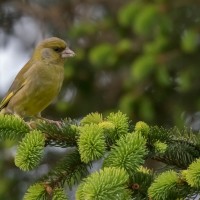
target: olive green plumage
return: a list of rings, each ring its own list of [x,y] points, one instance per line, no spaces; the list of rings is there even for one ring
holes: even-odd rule
[[[71,57],[75,55],[73,51],[68,48],[66,42],[56,37],[52,37],[44,40],[37,45],[30,60],[27,63],[20,71],[17,75],[9,90],[0,104],[0,113],[7,113],[16,114],[22,117],[35,116],[40,116],[41,111],[43,111],[52,101],[58,94],[61,88],[63,82],[64,76],[64,62],[66,58]]]

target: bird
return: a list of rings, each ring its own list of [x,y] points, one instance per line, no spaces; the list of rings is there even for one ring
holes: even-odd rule
[[[30,59],[19,72],[16,76],[8,91],[3,99],[0,104],[0,114],[13,114],[18,116],[22,118],[31,117],[41,118],[41,113],[45,108],[49,106],[54,99],[58,94],[61,89],[62,84],[64,79],[64,66],[65,60],[71,57],[75,56],[75,52],[70,49],[65,41],[59,38],[55,37],[50,37],[42,41],[36,46]]]

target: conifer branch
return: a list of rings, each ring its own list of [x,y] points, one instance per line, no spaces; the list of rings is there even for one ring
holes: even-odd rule
[[[63,188],[60,188],[58,187],[54,189],[53,193],[52,200],[68,200],[68,199],[65,193],[64,192]]]
[[[146,168],[141,166],[130,176],[130,182],[129,186],[133,193],[133,195],[131,195],[135,197],[135,199],[148,199],[148,189],[153,181],[154,177],[154,172]]]
[[[88,175],[88,171],[87,169],[88,165],[87,165],[81,161],[79,153],[76,149],[67,153],[67,155],[59,162],[57,164],[54,169],[53,169],[45,176],[41,179],[41,181],[49,185],[53,188],[57,186],[59,186],[63,187],[63,186],[66,182],[70,187],[77,183],[79,183],[81,179]]]
[[[179,194],[177,194],[177,185],[179,181],[179,177],[177,173],[174,171],[168,171],[163,173],[155,179],[154,183],[149,187],[148,193],[150,198],[153,199],[157,200],[162,199],[175,199],[177,198]]]
[[[187,182],[190,186],[198,189],[200,188],[200,159],[198,159],[190,165],[187,170],[185,170],[184,174]]]
[[[109,166],[122,168],[126,170],[129,174],[133,174],[138,167],[143,164],[144,160],[144,156],[147,154],[146,147],[145,148],[146,143],[145,139],[142,137],[140,133],[130,133],[125,136],[123,136],[117,141],[116,145],[112,147],[110,152],[104,162],[103,166],[105,167],[109,167]]]
[[[40,121],[34,121],[28,124],[18,117],[11,115],[0,115],[0,139],[7,139],[20,140],[15,159],[16,166],[25,171],[36,168],[39,164],[43,155],[43,151],[46,146],[73,147],[62,160],[58,162],[55,167],[36,184],[32,185],[28,190],[24,197],[25,200],[42,199],[68,199],[63,189],[66,183],[70,188],[75,184],[80,184],[76,194],[76,198],[81,200],[86,198],[92,200],[95,195],[97,200],[104,199],[145,199],[149,198],[157,200],[164,199],[189,198],[197,194],[200,187],[200,164],[199,160],[200,154],[200,137],[190,130],[186,129],[180,131],[175,128],[171,129],[155,126],[150,126],[143,122],[136,123],[134,130],[132,125],[125,114],[119,112],[112,113],[105,117],[98,113],[91,113],[81,120],[80,123],[74,120],[66,119],[60,122]],[[172,165],[178,171],[166,171],[160,174],[156,171],[154,172],[141,166],[146,159],[152,159],[162,161],[168,166]],[[93,161],[99,159],[103,159],[103,164],[102,169],[98,172],[92,173],[90,176],[88,170]],[[179,169],[187,169],[182,171]]]
[[[105,139],[103,133],[103,129],[99,126],[96,124],[86,124],[85,126],[81,127],[80,128],[80,134],[78,142],[78,146],[81,157],[81,160],[86,163],[96,160],[100,158],[104,155],[106,147]]]
[[[77,141],[76,141],[78,133],[78,127],[77,129],[78,122],[74,120],[68,119],[66,119],[60,122],[54,123],[52,123],[47,121],[41,120],[37,122],[36,123],[36,128],[44,133],[45,133],[46,141],[46,145],[64,147],[70,147],[77,146]]]
[[[122,136],[128,133],[129,129],[129,125],[128,118],[126,115],[119,111],[116,113],[110,113],[107,117],[105,121],[111,122],[114,126],[114,131],[111,131],[109,135],[107,135],[109,140],[110,140],[110,144],[108,145],[113,145],[111,144],[116,142],[115,141],[119,139]]]
[[[42,200],[68,200],[68,198],[63,189],[64,188],[59,187],[55,187],[53,190],[49,185],[39,182],[41,183],[37,183],[29,187],[29,188],[24,196],[23,200],[37,200],[35,199]]]
[[[8,115],[0,114],[0,140],[6,140],[4,139],[15,140],[19,140],[23,138],[30,130],[29,126],[23,121],[20,117],[12,115]]]
[[[126,187],[127,182],[128,184],[128,175],[125,171],[125,170],[119,168],[109,167],[99,171],[100,172],[95,172],[86,178],[80,185],[76,194],[76,199],[79,200],[83,200],[88,199],[86,200],[100,199],[98,200],[102,199],[117,200],[124,199],[130,200],[131,198],[130,192]]]
[[[94,123],[94,124],[98,124],[104,121],[103,120],[102,114],[100,114],[96,112],[97,113],[91,113],[86,116],[82,119],[80,123],[81,123],[81,125],[89,124]]]
[[[39,163],[41,159],[43,152],[45,143],[45,139],[44,134],[43,135],[40,131],[34,130],[27,134],[26,135],[20,143],[18,147],[16,156],[15,157],[15,162],[16,166],[25,171],[30,170],[31,170],[36,167]]]
[[[135,127],[135,131],[140,133],[146,138],[147,142],[147,147],[149,151],[149,155],[148,156],[155,160],[161,161],[169,165],[173,165],[179,168],[186,169],[190,163],[200,156],[200,147],[197,141],[198,141],[196,136],[186,129],[185,129],[181,132],[184,132],[185,138],[184,138],[176,128],[170,129],[164,129],[166,128],[156,126],[150,127],[143,122],[138,122]]]
[[[193,199],[193,198],[198,192],[198,190],[194,187],[190,187],[187,182],[187,178],[186,177],[188,173],[187,170],[185,170],[181,173],[183,174],[170,170],[162,173],[157,176],[150,186],[148,190],[148,194],[150,198],[157,200],[164,199]]]
[[[153,159],[161,161],[167,164],[176,166],[181,169],[186,169],[188,166],[190,164],[198,158],[199,158],[200,154],[200,148],[199,150],[194,146],[189,143],[184,141],[180,141],[176,140],[176,141],[171,140],[171,142],[168,146],[164,154],[154,154],[154,156],[152,156]]]
[[[23,200],[35,200],[37,199],[48,200],[46,191],[44,185],[40,183],[37,183],[29,187],[25,195],[24,196]]]

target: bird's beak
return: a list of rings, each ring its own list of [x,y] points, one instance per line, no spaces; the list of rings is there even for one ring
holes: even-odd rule
[[[72,57],[76,55],[75,54],[72,50],[67,47],[65,50],[63,50],[61,54],[62,58]]]

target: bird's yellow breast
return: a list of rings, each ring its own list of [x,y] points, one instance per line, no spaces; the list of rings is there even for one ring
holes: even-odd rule
[[[15,114],[16,113],[22,116],[32,116],[36,115],[46,108],[58,94],[61,88],[64,76],[64,70],[63,65],[48,65],[50,64],[43,65],[43,63],[37,63],[37,66],[35,66],[24,75],[27,76],[27,80],[25,85],[10,101],[8,107],[13,110]],[[31,76],[28,76],[30,72]]]

